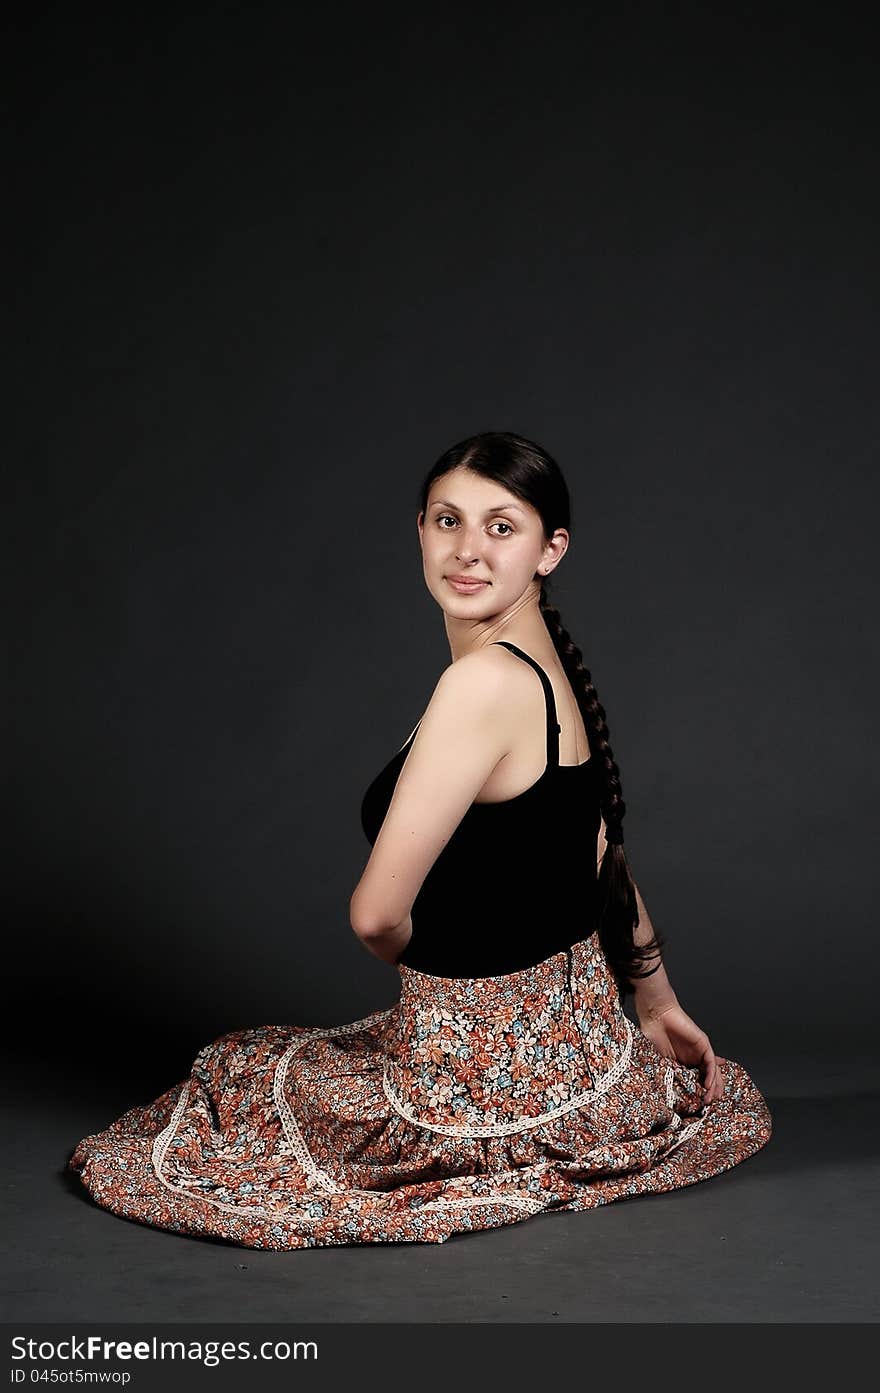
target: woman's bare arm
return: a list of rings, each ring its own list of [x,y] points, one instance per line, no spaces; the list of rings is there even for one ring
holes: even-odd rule
[[[654,969],[648,977],[630,979],[634,992],[634,1005],[640,1021],[655,1019],[664,1010],[679,1003],[666,972],[662,957],[658,954],[655,960],[645,962],[644,967]],[[640,892],[634,880],[639,917],[639,923],[634,932],[634,941],[637,946],[645,945],[654,935],[654,928]]]
[[[706,1104],[717,1101],[724,1092],[725,1080],[709,1038],[683,1010],[667,976],[661,955],[657,954],[643,965],[651,970],[647,977],[629,979],[633,989],[635,1008],[641,1030],[662,1055],[699,1069],[702,1081],[703,1099]],[[633,937],[636,945],[644,946],[656,935],[639,888],[633,878],[639,918]],[[597,867],[605,853],[604,824],[602,819],[597,850]]]
[[[654,1019],[670,1006],[680,1005],[669,980],[659,953],[654,961],[644,961],[644,967],[654,969],[650,976],[630,979],[634,993],[634,1005],[640,1021]],[[654,928],[639,889],[634,880],[639,919],[639,923],[634,932],[634,941],[637,946],[643,946],[654,937]],[[606,848],[604,819],[601,820],[597,849],[597,874]]]
[[[493,769],[508,751],[508,670],[500,648],[494,647],[473,652],[449,665],[440,677],[398,777],[389,807],[349,906],[351,929],[377,955],[390,962],[404,949],[412,907],[427,875]]]

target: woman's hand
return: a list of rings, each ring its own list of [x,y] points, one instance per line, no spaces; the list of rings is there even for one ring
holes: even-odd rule
[[[656,1012],[647,1012],[639,1018],[640,1029],[662,1055],[686,1066],[699,1068],[702,1082],[704,1105],[713,1102],[723,1096],[724,1078],[708,1037],[684,1011],[679,1005],[675,1004]]]

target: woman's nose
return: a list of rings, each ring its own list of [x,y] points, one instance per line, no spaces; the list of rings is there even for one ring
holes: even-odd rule
[[[457,558],[463,561],[470,559],[474,559],[478,554],[478,546],[476,540],[465,534],[463,534],[460,540],[456,553]]]

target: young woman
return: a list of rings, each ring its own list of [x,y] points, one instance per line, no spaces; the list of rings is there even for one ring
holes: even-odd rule
[[[628,1196],[687,1186],[725,1171],[758,1151],[772,1135],[766,1102],[741,1064],[715,1056],[709,1038],[681,1006],[665,972],[656,935],[622,849],[625,803],[603,708],[579,651],[547,598],[548,583],[570,544],[569,496],[559,465],[537,444],[509,433],[486,433],[463,441],[442,455],[422,485],[418,526],[426,585],[442,611],[451,657],[413,734],[369,786],[360,813],[372,851],[350,901],[351,928],[369,951],[397,968],[402,990],[394,1007],[338,1027],[265,1026],[227,1033],[199,1052],[188,1079],[79,1143],[68,1162],[100,1205],[122,1216],[189,1235],[208,1235],[253,1248],[282,1249],[370,1242],[443,1241],[454,1233],[509,1224],[548,1210],[583,1211]],[[638,1026],[622,1008],[631,993]]]

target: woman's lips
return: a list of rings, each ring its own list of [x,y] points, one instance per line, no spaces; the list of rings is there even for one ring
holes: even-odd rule
[[[446,577],[448,583],[460,593],[466,594],[470,594],[482,589],[488,582],[483,581],[471,582],[463,582],[450,577]]]

